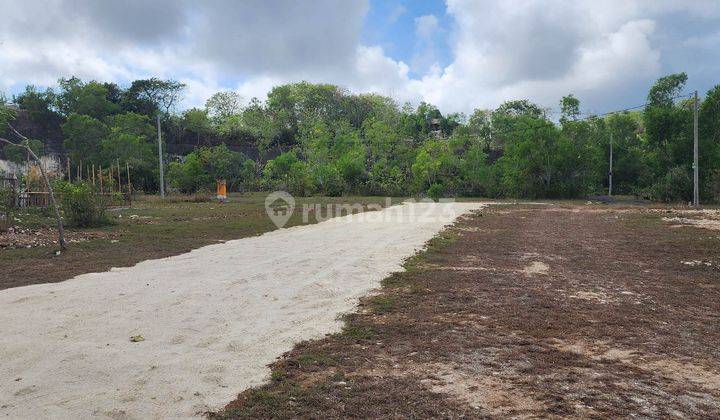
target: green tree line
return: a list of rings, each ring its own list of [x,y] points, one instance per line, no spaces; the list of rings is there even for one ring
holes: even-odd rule
[[[527,100],[511,100],[492,110],[476,109],[471,115],[442,113],[429,103],[399,105],[391,98],[375,94],[354,94],[336,85],[301,82],[273,87],[264,103],[254,98],[246,103],[234,92],[219,92],[210,97],[204,107],[175,112],[185,86],[172,80],[136,80],[124,89],[113,83],[84,82],[76,78],[60,79],[57,89],[39,90],[32,86],[13,98],[19,108],[27,110],[33,119],[61,118],[65,151],[74,163],[81,160],[87,165],[108,165],[119,160],[132,166],[134,185],[149,192],[158,188],[155,118],[160,114],[166,141],[192,143],[192,150],[183,156],[171,156],[167,174],[171,186],[185,193],[212,188],[216,179],[226,179],[233,190],[284,189],[296,194],[344,195],[349,194],[516,197],[537,198],[568,198],[607,193],[610,139],[614,148],[613,193],[632,194],[660,201],[690,201],[692,190],[693,99],[680,96],[688,79],[684,72],[659,78],[649,89],[643,109],[598,116],[582,116],[580,99],[568,94],[559,101],[560,120],[553,120],[550,111]],[[706,93],[699,105],[701,198],[705,201],[720,199],[720,84]]]

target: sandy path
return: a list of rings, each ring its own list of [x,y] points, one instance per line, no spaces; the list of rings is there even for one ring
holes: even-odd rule
[[[274,231],[263,235],[204,247],[183,255],[143,262],[133,267],[83,275],[62,283],[36,285],[0,291],[0,416],[21,417],[85,418],[93,416],[121,418],[186,417],[210,409],[217,409],[234,398],[241,390],[261,383],[268,375],[267,365],[298,341],[338,330],[337,314],[351,310],[359,297],[378,286],[381,279],[401,268],[401,263],[459,214],[481,207],[479,203],[415,204],[390,207],[378,212],[337,218],[323,223]],[[132,343],[128,338],[141,334],[146,341]]]

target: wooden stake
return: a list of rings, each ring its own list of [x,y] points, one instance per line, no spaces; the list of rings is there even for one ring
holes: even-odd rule
[[[70,182],[71,180],[71,171],[70,158],[68,157],[66,157],[66,161],[67,173],[66,171],[67,181]]]
[[[128,192],[131,196],[132,192],[132,186],[130,177],[130,173],[129,164],[126,160],[127,178],[128,188]]]
[[[99,168],[99,172],[98,173],[100,190],[101,194],[104,193],[103,182],[102,167],[100,164]]]
[[[116,158],[117,169],[118,185],[118,192],[121,193],[122,193],[121,171],[120,163],[119,162],[119,158]]]

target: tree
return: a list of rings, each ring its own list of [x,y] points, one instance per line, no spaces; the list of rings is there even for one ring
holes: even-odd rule
[[[100,146],[101,141],[109,134],[109,129],[104,123],[88,115],[71,114],[68,119],[61,127],[65,136],[64,147],[73,161],[97,162],[99,158]]]
[[[647,99],[650,108],[661,107],[668,108],[673,106],[673,102],[676,97],[681,91],[687,81],[687,74],[683,72],[669,75],[659,78],[651,88],[648,94]]]
[[[580,114],[580,101],[571,94],[563,97],[560,102],[561,108],[561,113],[560,122],[562,123],[565,121],[573,121],[577,120]]]
[[[683,73],[679,73],[659,78],[651,88],[648,94],[648,104],[643,113],[643,120],[648,148],[647,152],[654,154],[656,157],[653,161],[654,177],[660,185],[669,185],[666,175],[672,171],[676,175],[683,169],[690,174],[693,151],[693,141],[692,130],[693,118],[692,103],[675,103],[676,96],[683,88],[688,77]]]
[[[310,185],[310,175],[308,171],[306,163],[298,159],[297,155],[293,152],[286,152],[267,162],[264,169],[264,181],[272,188],[286,190],[294,194],[304,195],[308,192]]]
[[[119,160],[129,165],[132,174],[133,184],[139,189],[151,191],[159,187],[159,173],[157,167],[156,145],[154,141],[155,131],[148,116],[130,112],[112,116],[107,119],[108,132],[100,144],[100,153],[96,162],[106,166],[110,166]]]
[[[119,111],[120,107],[108,99],[108,88],[103,84],[93,81],[86,83],[75,77],[68,79],[60,79],[58,83],[60,87],[60,91],[56,98],[56,105],[62,115],[68,117],[73,114],[87,115],[97,119],[102,119],[109,115]]]
[[[185,193],[191,193],[203,189],[209,189],[213,187],[216,180],[227,180],[230,189],[237,188],[242,185],[249,186],[255,184],[255,168],[253,162],[241,153],[230,151],[224,143],[212,148],[204,147],[197,149],[185,157],[182,162],[174,162],[169,165],[168,175],[171,185]]]
[[[206,135],[210,131],[211,127],[207,111],[193,108],[183,112],[182,124],[184,129],[196,135],[196,145],[199,146],[201,142],[202,137]]]
[[[152,122],[148,116],[132,112],[127,112],[125,113],[112,116],[106,119],[107,126],[109,127],[112,134],[128,134],[141,137],[147,141],[151,141],[156,134],[155,129]]]
[[[127,90],[125,96],[125,101],[128,107],[134,107],[142,109],[130,109],[134,111],[140,111],[144,108],[152,107],[168,115],[175,105],[180,101],[182,92],[186,85],[182,83],[172,80],[163,80],[156,78],[135,80]],[[145,114],[149,115],[146,110]]]
[[[226,121],[232,116],[239,114],[242,109],[241,104],[242,98],[236,91],[223,91],[213,94],[206,102],[205,107],[208,115],[215,124],[221,124]]]
[[[38,90],[35,86],[28,85],[23,93],[13,97],[13,102],[18,105],[21,109],[27,110],[30,114],[31,120],[37,124],[41,125],[48,121],[53,119],[57,115],[53,109],[56,102],[56,96],[53,90],[49,88],[43,91]],[[0,101],[0,105],[2,105],[3,101]]]
[[[701,196],[703,200],[709,200],[720,201],[720,85],[717,85],[708,91],[700,107],[699,118],[699,156],[700,178]]]

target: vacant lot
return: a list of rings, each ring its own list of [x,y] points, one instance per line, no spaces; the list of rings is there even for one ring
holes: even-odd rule
[[[462,213],[482,208],[480,203],[409,203],[377,211],[340,217],[317,224],[277,230],[258,236],[211,245],[177,256],[143,262],[132,267],[79,276],[64,282],[0,290],[0,384],[0,417],[65,418],[109,417],[114,418],[182,418],[220,408],[240,391],[262,383],[269,374],[267,365],[299,342],[341,331],[338,315],[354,310],[358,299],[379,286],[383,279],[400,269],[402,262]]]
[[[364,299],[358,312],[348,316],[343,332],[300,345],[273,364],[270,384],[244,392],[217,417],[238,418],[271,417],[433,417],[488,416],[492,417],[552,415],[590,417],[648,416],[653,417],[719,417],[720,407],[720,231],[707,227],[720,218],[716,212],[672,212],[665,210],[558,204],[538,206],[493,206],[461,222],[432,241],[426,252],[408,261],[406,272],[389,277],[381,293]]]
[[[8,245],[16,243],[28,244],[29,248],[0,249],[0,290],[24,285],[62,281],[84,273],[105,271],[113,267],[131,266],[143,260],[159,258],[180,254],[205,245],[261,234],[277,228],[266,214],[264,206],[265,194],[232,195],[229,203],[221,204],[216,202],[194,203],[188,202],[162,201],[149,197],[134,203],[132,207],[109,212],[115,225],[100,229],[69,229],[67,234],[70,242],[69,249],[60,255],[54,255],[58,247],[51,242],[57,239],[52,219],[34,212],[19,214],[16,224],[23,229],[19,235],[0,234],[0,245],[5,241]],[[385,204],[385,199],[378,197],[343,197],[339,198],[308,197],[296,199],[296,211],[286,226],[302,223],[301,209],[304,203],[317,204],[340,203]],[[310,217],[309,222],[316,222],[315,218]]]

